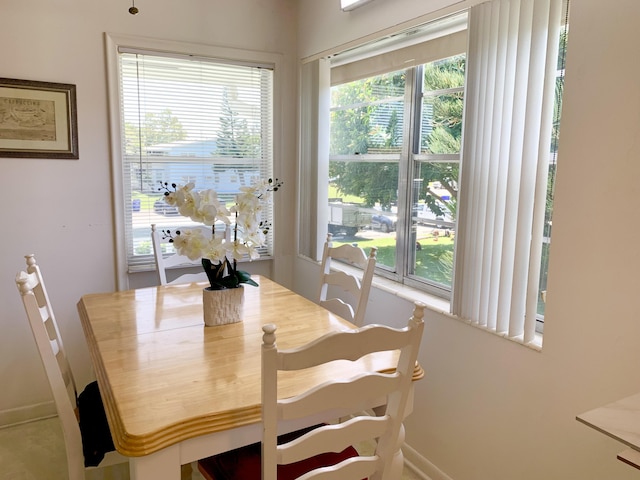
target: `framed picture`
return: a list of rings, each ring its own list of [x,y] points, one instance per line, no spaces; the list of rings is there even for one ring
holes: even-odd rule
[[[12,79],[0,78],[0,157],[21,157],[63,159],[78,159],[78,149],[76,91],[76,85]]]

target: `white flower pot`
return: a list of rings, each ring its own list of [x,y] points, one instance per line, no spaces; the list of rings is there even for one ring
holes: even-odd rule
[[[206,326],[212,326],[221,325],[239,322],[242,320],[242,307],[244,295],[244,288],[241,286],[234,288],[219,290],[212,290],[208,288],[203,289],[203,306],[204,322]]]

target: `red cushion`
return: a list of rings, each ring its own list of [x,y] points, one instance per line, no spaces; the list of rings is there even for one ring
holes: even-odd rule
[[[198,461],[198,466],[201,473],[209,480],[261,480],[261,443],[254,444],[203,459]],[[291,464],[277,466],[277,472],[278,480],[290,480],[295,479],[312,470],[317,468],[334,465],[346,459],[358,456],[358,452],[352,446],[339,453],[325,453]],[[309,428],[278,437],[278,443],[286,443],[306,433]]]

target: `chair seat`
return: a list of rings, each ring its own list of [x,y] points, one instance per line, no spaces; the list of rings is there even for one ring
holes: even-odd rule
[[[207,480],[261,480],[261,445],[259,442],[198,461],[198,469]],[[293,480],[316,468],[335,465],[342,461],[359,455],[355,447],[349,447],[338,453],[324,453],[295,463],[284,465],[278,465],[277,470],[278,480]],[[278,444],[287,443],[301,436],[315,427],[311,427],[286,434],[278,437]]]
[[[79,423],[82,440],[85,467],[100,465],[106,453],[116,450],[115,448],[109,428],[97,381],[94,381],[87,385],[78,398]]]

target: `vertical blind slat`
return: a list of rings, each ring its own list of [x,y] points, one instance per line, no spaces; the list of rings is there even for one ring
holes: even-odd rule
[[[523,342],[528,343],[534,340],[539,287],[538,283],[540,276],[542,250],[549,164],[549,156],[543,154],[551,143],[551,137],[554,108],[554,96],[548,93],[543,97],[541,131],[538,148],[541,153],[537,160],[535,202],[534,206],[531,251],[529,259],[529,275],[527,293],[526,315]],[[551,0],[545,17],[541,15],[541,19],[547,23],[549,33],[540,44],[541,49],[546,47],[546,56],[544,60],[545,78],[545,84],[555,84],[559,46],[557,39],[560,37],[560,24],[553,20],[561,16],[562,0]]]
[[[484,187],[486,197],[484,210],[485,214],[484,224],[485,232],[482,239],[483,243],[485,238],[490,238],[494,229],[495,219],[496,192],[495,187],[496,163],[494,155],[495,147],[495,138],[499,130],[497,124],[499,117],[496,113],[496,108],[499,103],[499,90],[487,90],[484,109],[485,113],[483,124],[492,126],[485,133],[483,153],[484,176],[481,183]],[[494,328],[494,317],[490,316],[491,284],[491,266],[494,256],[493,242],[488,241],[483,246],[482,264],[480,268],[483,273],[480,286],[479,313],[479,323],[490,328]],[[485,80],[485,84],[491,85],[495,84],[499,75],[498,64],[498,40],[500,20],[500,11],[497,4],[492,4],[490,9],[486,12],[489,17],[486,22],[489,29],[487,49],[487,72]]]
[[[463,318],[471,318],[473,314],[472,295],[458,295],[457,291],[473,292],[474,285],[477,280],[473,276],[476,269],[474,265],[476,256],[471,246],[474,240],[473,236],[474,222],[478,216],[476,192],[474,190],[474,180],[477,176],[476,164],[472,162],[467,162],[462,159],[460,168],[469,170],[467,176],[461,176],[460,182],[459,199],[461,203],[458,220],[459,224],[462,220],[467,228],[461,230],[462,235],[458,235],[456,242],[456,273],[453,285],[459,285],[460,289],[454,288],[452,293],[453,299],[452,304],[457,305],[458,310]],[[478,70],[481,50],[479,41],[474,37],[474,32],[478,31],[480,23],[480,15],[469,16],[470,25],[469,32],[469,46],[467,55],[465,104],[464,123],[477,124],[479,120],[479,98],[475,96],[468,96],[467,92],[477,92],[480,87],[480,79],[478,75],[474,77],[468,75],[469,68]],[[479,132],[474,129],[463,130],[464,145],[462,155],[465,156],[465,152],[472,152],[477,150]],[[457,255],[460,251],[463,255]]]

